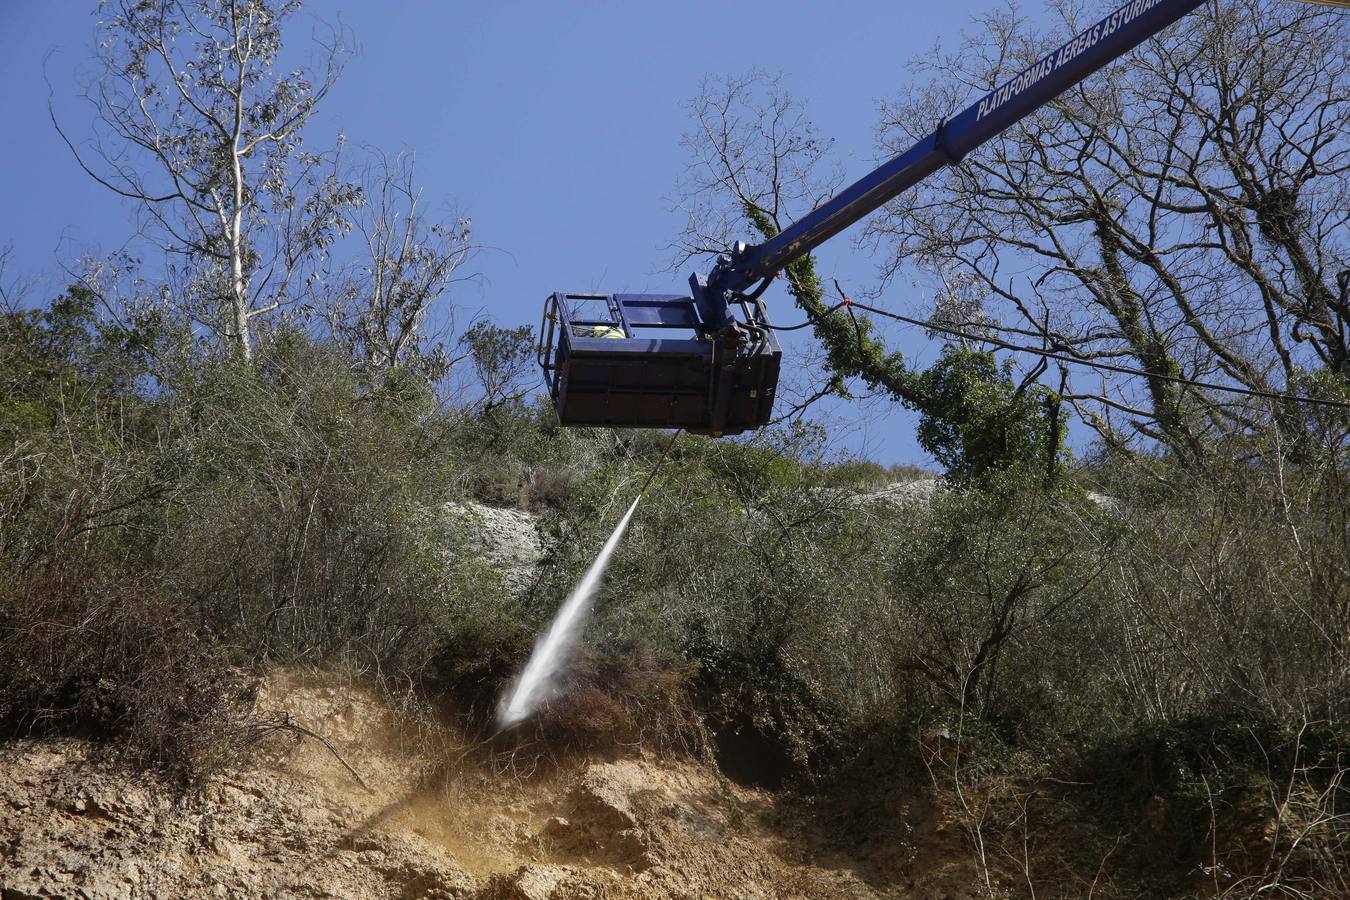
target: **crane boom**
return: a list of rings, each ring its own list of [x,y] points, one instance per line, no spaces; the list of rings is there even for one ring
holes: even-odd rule
[[[568,425],[681,428],[711,435],[735,434],[761,427],[771,420],[782,352],[759,296],[773,275],[946,165],[953,164],[1090,75],[1202,5],[1207,0],[1131,0],[993,90],[960,114],[937,124],[934,132],[755,247],[739,244],[731,254],[719,256],[710,273],[690,277],[690,295],[554,293],[546,303],[538,350],[540,363],[561,423]],[[1350,0],[1300,0],[1347,8]],[[732,309],[738,305],[744,313],[739,320]]]
[[[946,165],[958,162],[966,155],[1096,71],[1203,4],[1204,0],[1132,0],[1021,72],[958,115],[938,125],[934,132],[848,187],[770,239],[737,253],[709,279],[713,286],[732,292],[745,291],[807,253]]]

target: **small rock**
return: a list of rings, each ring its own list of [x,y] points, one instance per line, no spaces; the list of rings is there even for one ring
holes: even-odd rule
[[[567,876],[567,871],[558,867],[539,864],[527,864],[509,874],[495,876],[480,895],[485,900],[549,900],[556,897],[558,889]]]
[[[637,828],[637,821],[631,807],[622,772],[617,771],[624,763],[595,765],[588,768],[583,775],[580,785],[574,790],[569,798],[578,819],[587,822],[590,826],[615,831]]]
[[[632,806],[631,797],[634,785],[642,783],[643,773],[636,764],[629,762],[592,765],[584,773],[579,784],[569,795],[570,821],[564,819],[549,835],[561,848],[581,854],[589,860],[620,864],[638,869],[650,864],[646,856],[649,840]]]

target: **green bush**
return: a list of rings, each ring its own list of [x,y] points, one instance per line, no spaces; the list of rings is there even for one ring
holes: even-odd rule
[[[45,309],[5,317],[0,371],[0,719],[11,732],[55,731],[109,736],[137,757],[196,770],[229,753],[252,670],[275,663],[344,667],[442,700],[475,728],[487,728],[499,695],[655,465],[661,464],[611,568],[568,683],[528,733],[543,746],[609,754],[622,746],[714,753],[732,774],[830,797],[851,774],[876,779],[876,797],[849,801],[877,812],[922,789],[959,807],[962,828],[1013,829],[1078,815],[1093,831],[1072,866],[1097,867],[1123,821],[1153,823],[1112,858],[1144,860],[1163,843],[1179,854],[1174,884],[1214,853],[1216,834],[1238,839],[1296,814],[1309,837],[1281,877],[1334,880],[1339,871],[1318,861],[1343,845],[1343,735],[1328,725],[1350,714],[1344,683],[1350,653],[1350,478],[1331,424],[1294,448],[1262,433],[1217,449],[1204,469],[1163,457],[1093,454],[1064,478],[1047,478],[1034,433],[1016,438],[1029,463],[956,470],[929,501],[868,498],[868,491],[919,474],[831,456],[819,427],[772,428],[737,440],[560,427],[547,403],[521,396],[504,368],[491,369],[492,397],[440,395],[411,369],[373,373],[330,344],[291,330],[264,335],[253,364],[204,356],[177,323],[149,318],[121,325],[99,319],[90,296],[74,290]],[[470,525],[449,504],[469,499],[534,510],[548,550],[534,579],[517,591],[471,550]],[[980,426],[942,439],[985,459],[1002,432]],[[1027,784],[1091,783],[1058,791],[1037,819],[1019,805]],[[1257,857],[1233,852],[1223,864],[1270,883]],[[1006,381],[985,412],[1020,400]]]
[[[14,728],[49,727],[122,735],[146,755],[167,760],[178,755],[170,731],[208,732],[205,722],[222,717],[227,667],[268,663],[338,665],[407,682],[419,679],[448,644],[473,631],[494,594],[443,508],[458,496],[453,453],[464,419],[440,406],[429,386],[397,371],[375,379],[358,371],[338,349],[298,333],[276,332],[261,346],[255,365],[200,356],[163,322],[144,322],[136,333],[100,320],[89,295],[73,292],[45,310],[6,316],[0,362],[0,436],[5,447],[0,513],[6,563],[0,583],[0,713]],[[454,604],[461,595],[477,597],[481,607],[466,613]]]

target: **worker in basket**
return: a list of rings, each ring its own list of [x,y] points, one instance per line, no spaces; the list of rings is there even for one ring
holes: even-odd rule
[[[575,337],[609,339],[622,339],[627,336],[621,327],[616,325],[581,325],[573,326],[573,333]]]

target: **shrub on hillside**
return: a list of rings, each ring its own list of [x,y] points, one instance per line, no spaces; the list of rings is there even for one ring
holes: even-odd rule
[[[6,315],[0,361],[0,437],[10,450],[1,458],[0,523],[6,565],[0,577],[0,704],[10,725],[119,733],[152,756],[179,756],[166,721],[187,733],[206,734],[229,702],[224,666],[269,661],[343,666],[415,683],[452,635],[465,631],[452,599],[494,596],[439,508],[456,493],[452,453],[463,420],[442,410],[428,386],[397,371],[370,379],[335,348],[297,333],[271,334],[252,365],[198,356],[174,329],[150,321],[134,333],[99,320],[90,297],[76,293],[45,310]]]
[[[1095,641],[1094,623],[1109,596],[1103,573],[1118,545],[1119,528],[1112,518],[1069,487],[1047,492],[1039,474],[1012,470],[996,474],[982,489],[954,489],[937,494],[928,509],[916,512],[910,527],[896,532],[886,550],[889,599],[881,626],[889,636],[894,693],[911,707],[946,710],[952,716],[970,715],[1005,728],[1009,734],[1057,733],[1095,715],[1100,697],[1092,678],[1084,678],[1084,650]]]

